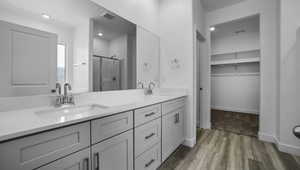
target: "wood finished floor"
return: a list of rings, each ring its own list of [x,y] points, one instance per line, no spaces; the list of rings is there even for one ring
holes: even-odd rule
[[[244,135],[257,137],[259,126],[259,119],[258,115],[246,113],[232,112],[228,111],[216,110],[211,110],[211,115],[212,129],[222,130],[239,134]]]
[[[159,170],[300,170],[300,157],[295,156],[278,151],[278,150],[273,144],[260,141],[254,137],[240,135],[233,133],[217,130],[198,130],[197,143],[195,147],[191,149],[183,146],[180,146],[169,158],[169,159],[162,164]]]

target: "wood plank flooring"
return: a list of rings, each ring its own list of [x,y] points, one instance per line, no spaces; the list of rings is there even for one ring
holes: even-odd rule
[[[198,130],[197,143],[195,147],[191,149],[183,146],[181,146],[171,155],[169,159],[162,164],[159,170],[300,170],[300,157],[295,156],[278,151],[278,150],[273,144],[260,141],[256,138],[218,130]]]
[[[212,129],[215,129],[227,131],[243,135],[252,136],[257,137],[259,126],[259,116],[254,114],[244,113],[225,111],[219,110],[215,110],[211,109],[211,115]]]

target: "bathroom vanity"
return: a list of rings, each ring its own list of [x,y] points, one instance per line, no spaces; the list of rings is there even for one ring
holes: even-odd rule
[[[152,95],[142,97],[135,102],[128,104],[116,106],[108,106],[96,101],[91,104],[84,104],[68,108],[38,108],[4,112],[0,122],[1,129],[6,128],[6,131],[0,130],[0,160],[1,170],[30,170],[34,169],[43,170],[63,170],[67,169],[86,170],[130,170],[157,169],[179,145],[183,143],[184,139],[184,133],[185,95],[172,95],[166,96]],[[15,124],[12,122],[15,117]]]

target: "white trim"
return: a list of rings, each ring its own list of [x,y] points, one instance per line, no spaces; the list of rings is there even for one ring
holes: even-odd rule
[[[209,121],[210,122],[205,122],[201,124],[200,125],[201,128],[206,129],[211,129],[211,122]]]
[[[278,140],[278,138],[272,135],[260,132],[258,133],[259,135],[259,140],[267,142],[274,143],[278,149],[279,151],[295,155],[300,156],[300,147],[296,146],[294,146],[282,143]]]
[[[289,153],[295,155],[300,156],[300,147],[290,145],[286,144],[284,144],[279,142],[276,144],[278,149],[283,152]]]
[[[259,110],[249,109],[235,108],[220,106],[211,106],[212,109],[218,110],[231,111],[235,112],[248,113],[254,114],[258,115],[259,114]]]
[[[186,138],[183,143],[183,145],[188,147],[193,148],[195,146],[196,142],[196,137],[192,137],[194,138]]]
[[[258,134],[259,140],[267,142],[269,142],[277,144],[277,140],[276,137],[275,137],[272,135],[260,132],[258,132]]]

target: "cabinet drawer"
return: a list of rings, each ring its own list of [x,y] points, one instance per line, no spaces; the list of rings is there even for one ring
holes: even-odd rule
[[[161,116],[161,105],[159,104],[157,105],[155,105],[139,109],[135,110],[134,117],[135,115],[135,127],[145,123],[149,121],[153,120]]]
[[[161,162],[161,146],[159,142],[158,144],[154,146],[154,147],[149,150],[148,150],[141,155],[137,158],[135,160],[135,169],[138,170],[155,170],[160,166]]]
[[[90,148],[83,150],[68,156],[53,162],[42,167],[37,169],[38,170],[91,170],[90,152]]]
[[[90,126],[89,122],[84,123],[55,130],[34,135],[15,140],[0,144],[0,160],[1,170],[31,170],[46,164],[60,158],[70,154],[84,148],[89,147],[90,143]]]
[[[162,161],[165,161],[170,155],[172,153],[176,150],[179,145],[183,143],[184,139],[184,126],[183,128],[184,122],[184,107],[183,107],[167,114],[162,117]]]
[[[157,119],[135,129],[135,139],[134,137],[135,143],[135,157],[137,157],[145,151],[149,149],[155,145],[156,144],[160,142],[161,138],[161,119]]]
[[[95,120],[93,120],[91,124],[92,142],[94,144],[104,140],[113,136],[121,133],[133,128],[133,112],[131,111],[132,112],[127,112],[119,114],[104,118]]]
[[[173,111],[179,109],[177,108],[181,108],[185,106],[185,98],[181,98],[167,102],[163,103],[162,106],[162,115],[168,114],[169,113]]]

